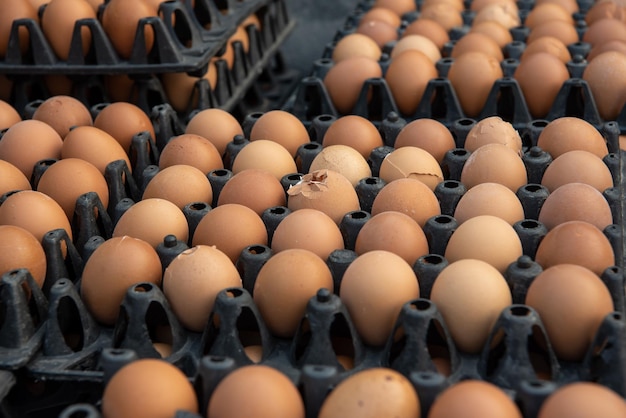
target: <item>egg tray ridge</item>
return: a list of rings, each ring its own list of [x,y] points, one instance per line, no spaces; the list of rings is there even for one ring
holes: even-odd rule
[[[5,59],[0,59],[0,73],[10,75],[31,74],[144,74],[170,72],[185,72],[204,74],[210,59],[221,54],[226,42],[244,20],[264,7],[267,12],[262,18],[262,26],[272,20],[278,21],[283,25],[287,24],[286,9],[283,0],[224,0],[225,9],[220,10],[214,0],[196,0],[196,10],[192,8],[190,0],[173,0],[162,3],[159,8],[164,18],[157,16],[140,18],[130,57],[125,60],[116,52],[98,19],[81,19],[76,22],[68,59],[63,61],[56,56],[37,22],[31,19],[14,20]],[[24,54],[20,51],[18,30],[21,26],[26,28],[30,34],[28,51]],[[81,27],[86,27],[91,31],[92,41],[87,55],[82,54]],[[151,26],[155,33],[153,49],[147,51],[143,39],[143,33],[146,26]],[[210,29],[203,28],[205,24],[210,24]]]

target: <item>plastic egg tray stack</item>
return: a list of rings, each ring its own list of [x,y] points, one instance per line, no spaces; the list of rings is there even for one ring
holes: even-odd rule
[[[605,319],[584,362],[563,364],[549,355],[553,381],[533,381],[533,366],[522,359],[527,350],[527,332],[540,324],[540,318],[519,305],[504,311],[497,323],[506,334],[498,352],[486,348],[481,354],[472,356],[457,351],[450,340],[443,341],[432,325],[444,323],[439,312],[427,298],[406,303],[396,324],[406,332],[401,344],[390,340],[383,348],[373,348],[362,344],[344,305],[338,297],[322,290],[310,302],[306,315],[307,322],[319,325],[288,340],[272,337],[250,295],[257,272],[272,254],[269,246],[257,245],[244,249],[237,265],[242,277],[244,287],[221,292],[216,301],[214,313],[220,317],[220,327],[210,320],[203,333],[191,333],[180,325],[159,288],[143,283],[130,290],[122,304],[129,315],[112,327],[101,326],[92,318],[76,291],[86,257],[108,236],[121,213],[141,197],[143,178],[125,171],[124,165],[111,163],[107,180],[111,193],[109,211],[101,211],[106,221],[93,219],[93,201],[87,195],[76,210],[83,214],[74,243],[60,230],[52,231],[43,239],[49,270],[44,288],[40,292],[25,272],[3,278],[0,300],[4,310],[0,330],[0,417],[84,416],[96,418],[104,384],[119,367],[137,358],[158,357],[152,345],[156,327],[165,326],[171,330],[173,353],[165,359],[180,368],[194,384],[203,409],[216,385],[228,372],[252,362],[243,351],[242,335],[255,334],[255,343],[263,347],[263,363],[279,369],[295,382],[306,400],[307,417],[315,417],[330,388],[354,372],[381,365],[396,369],[408,377],[420,395],[423,417],[439,392],[465,377],[495,382],[515,398],[526,418],[535,418],[540,404],[565,381],[594,380],[626,396],[625,328],[624,261],[624,152],[619,149],[618,137],[624,130],[624,120],[604,122],[599,117],[592,101],[565,106],[575,99],[564,88],[548,119],[572,115],[592,122],[605,136],[610,153],[605,159],[616,186],[604,192],[613,212],[614,224],[604,231],[613,245],[616,263],[602,278],[610,286],[617,313]],[[363,211],[367,211],[381,183],[376,173],[384,156],[391,151],[396,135],[408,120],[433,117],[448,126],[460,146],[475,120],[464,116],[449,80],[444,76],[431,81],[417,114],[402,119],[382,79],[369,80],[353,113],[366,117],[377,125],[387,145],[373,151],[369,160],[374,177],[361,180],[357,189]],[[330,64],[326,56],[315,63],[312,75],[303,79],[286,108],[301,119],[309,129],[312,144],[299,150],[300,159],[310,162],[328,126],[341,115],[336,112],[322,82],[323,74]],[[446,180],[437,191],[443,214],[429,221],[431,254],[419,258],[414,267],[426,281],[434,279],[444,264],[443,251],[452,231],[450,221],[458,198],[459,174],[468,152],[460,147],[448,153]],[[539,174],[546,165],[530,150],[546,120],[532,120],[516,84],[504,78],[497,83],[479,119],[498,114],[521,132],[526,145],[525,162]],[[171,137],[179,133],[180,116],[165,102],[149,107],[157,136],[154,144],[144,134],[134,137],[135,159],[132,173],[143,173]],[[537,226],[538,196],[532,194],[541,178],[533,177],[520,199],[528,213],[518,230],[529,256],[538,244],[532,230]],[[333,348],[322,343],[335,332],[353,342],[355,368],[349,372],[338,368]],[[447,347],[453,370],[449,377],[435,371],[427,346],[433,344]],[[355,255],[350,245],[333,253],[327,261],[337,283]],[[521,281],[537,274],[532,257],[525,257],[511,268]],[[231,174],[229,165],[210,176],[215,199]],[[287,213],[282,207],[268,208],[263,217],[270,232]],[[203,205],[189,205],[185,212],[191,229],[210,208]],[[347,242],[354,238],[360,226],[358,217],[347,217],[341,225]],[[162,259],[170,259],[189,244],[172,241],[161,250]],[[338,37],[350,32],[369,3],[360,5]],[[242,123],[246,136],[261,113],[248,113]],[[298,172],[283,179],[285,189],[299,180]],[[234,152],[247,144],[243,138],[229,144]],[[21,289],[24,280],[33,291],[28,301]],[[79,347],[69,343],[68,335],[81,335]],[[7,64],[13,73],[23,64]],[[91,103],[93,114],[98,112],[99,103]],[[116,69],[133,64],[115,62]],[[369,100],[365,99],[370,88],[376,90]],[[180,412],[178,418],[199,416]],[[26,104],[25,115],[33,111],[31,104]],[[505,90],[510,100],[502,105]],[[570,86],[580,82],[571,78]]]
[[[148,51],[138,35],[133,42],[131,55],[125,59],[116,51],[101,22],[105,4],[100,7],[97,19],[82,19],[76,22],[68,57],[65,61],[56,55],[38,23],[32,19],[17,19],[12,26],[6,56],[0,60],[0,72],[9,91],[9,97],[3,98],[22,110],[27,104],[53,96],[47,76],[66,76],[71,84],[71,94],[89,107],[100,103],[116,101],[122,92],[112,92],[107,83],[106,77],[127,75],[131,81],[121,85],[118,89],[128,90],[133,102],[149,113],[154,105],[170,102],[160,75],[167,73],[184,73],[197,78],[192,94],[185,109],[178,106],[179,117],[184,121],[196,110],[215,107],[244,114],[252,110],[269,109],[283,102],[298,80],[299,74],[284,65],[279,48],[295,25],[295,21],[289,17],[283,0],[255,0],[216,2],[212,0],[192,1],[178,0],[161,3],[158,16],[146,17],[138,21],[137,34],[150,27],[155,34],[153,47]],[[261,26],[247,25],[246,30],[250,48],[245,49],[241,40],[230,41],[236,30],[249,16],[256,16]],[[91,43],[87,54],[82,54],[82,29],[88,28],[91,34]],[[214,89],[204,77],[212,60],[215,64],[216,80]],[[19,32],[24,29],[29,33],[29,44],[25,53],[21,51]],[[223,55],[229,43],[232,47],[232,63],[227,63]],[[45,5],[39,9],[40,17],[45,11]]]

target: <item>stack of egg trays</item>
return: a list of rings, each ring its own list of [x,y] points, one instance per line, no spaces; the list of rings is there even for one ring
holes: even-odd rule
[[[126,74],[134,80],[133,88],[136,104],[148,113],[154,105],[169,102],[157,74],[176,72],[185,72],[198,77],[206,73],[210,59],[221,56],[229,39],[246,17],[256,13],[261,21],[261,30],[251,25],[246,28],[250,43],[249,51],[245,52],[240,41],[233,42],[235,58],[231,69],[222,58],[217,60],[217,81],[214,91],[203,78],[196,83],[195,94],[199,103],[189,104],[179,117],[186,119],[193,110],[215,107],[230,111],[236,110],[245,111],[249,108],[266,109],[283,102],[299,78],[298,73],[285,67],[278,49],[295,25],[295,21],[288,16],[284,0],[262,0],[228,1],[224,10],[219,10],[214,0],[178,0],[161,3],[160,7],[161,17],[140,18],[131,56],[127,60],[119,58],[98,19],[83,19],[76,22],[68,59],[64,61],[57,58],[38,24],[31,19],[19,19],[13,22],[7,53],[4,59],[0,59],[0,73],[13,82],[10,102],[20,110],[35,99],[43,100],[51,96],[43,80],[45,75],[60,74],[70,77],[73,83],[72,95],[88,106],[111,101],[104,85],[104,75]],[[151,26],[155,32],[155,43],[151,51],[146,51],[142,35],[145,25]],[[89,27],[92,37],[92,43],[87,56],[82,54],[81,27]],[[24,27],[29,31],[29,50],[23,55],[19,47],[19,29]],[[210,23],[210,29],[203,28]]]

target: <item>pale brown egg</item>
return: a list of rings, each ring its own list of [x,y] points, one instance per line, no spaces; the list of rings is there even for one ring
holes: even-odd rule
[[[410,34],[402,37],[394,46],[391,52],[391,56],[392,60],[407,50],[416,50],[421,52],[429,58],[434,64],[441,58],[441,53],[439,47],[429,38],[425,36],[416,34]]]
[[[511,397],[499,387],[494,384],[485,381],[471,380],[464,380],[454,384],[446,389],[435,399],[428,416],[430,418],[444,418],[448,417],[465,418],[469,418],[472,416],[479,416],[483,418],[522,418],[522,413]]]
[[[616,261],[610,241],[598,228],[588,222],[580,221],[569,221],[558,225],[548,232],[539,244],[535,259],[544,269],[560,264],[573,264],[588,268],[599,276],[609,267],[615,265]]]
[[[309,169],[309,173],[316,171],[325,169],[334,171],[346,177],[352,184],[354,188],[361,179],[372,176],[371,169],[366,159],[355,149],[346,145],[338,145],[325,146],[313,160]]]
[[[524,60],[527,57],[539,52],[544,52],[549,53],[557,57],[566,65],[572,58],[567,46],[559,39],[552,36],[543,36],[535,40],[530,44],[528,44],[521,55],[520,60]]]
[[[324,147],[335,145],[343,145],[348,146],[360,152],[363,157],[367,159],[370,155],[372,150],[383,145],[383,141],[380,133],[374,124],[366,118],[356,115],[346,115],[335,120],[327,130],[323,138],[322,143]]]
[[[34,166],[38,161],[46,159],[60,159],[63,145],[62,139],[54,129],[45,123],[37,120],[25,120],[12,125],[4,134],[0,142],[0,159],[6,161],[19,169],[27,179],[31,179]]]
[[[491,143],[482,146],[472,152],[463,167],[461,174],[461,182],[469,189],[478,184],[487,182],[498,183],[503,185],[515,192],[522,186],[527,183],[527,175],[526,168],[518,153],[507,146],[499,143]]]
[[[454,59],[448,73],[448,77],[456,93],[463,111],[469,117],[476,117],[481,111],[485,105],[486,101],[495,81],[503,76],[503,73],[499,61],[493,57],[480,52],[472,51],[474,52],[468,52]]]
[[[428,219],[441,213],[439,202],[433,191],[429,187],[419,180],[410,178],[399,179],[385,185],[379,192],[373,202],[371,214],[374,216],[379,213],[386,211],[397,211],[407,214],[423,228]]]
[[[92,126],[80,126],[71,130],[64,138],[61,153],[61,158],[78,158],[89,162],[95,166],[104,174],[106,168],[109,163],[119,160],[124,160],[130,171],[132,168],[129,158],[124,149],[115,138],[104,131]]]
[[[532,30],[535,27],[542,23],[554,21],[562,21],[574,25],[574,20],[571,14],[560,4],[548,2],[535,5],[530,11],[524,22],[524,25]]]
[[[237,155],[234,160],[231,171],[235,174],[247,169],[263,169],[269,171],[279,180],[287,174],[297,173],[297,167],[294,159],[291,153],[284,147],[278,143],[267,139],[258,139],[247,144]]]
[[[32,188],[29,181],[21,170],[12,164],[4,160],[0,159],[0,196],[10,191],[25,190],[31,190]]]
[[[213,308],[216,296],[223,289],[233,287],[241,287],[242,283],[239,273],[230,258],[215,247],[203,245],[199,245],[186,250],[179,254],[169,265],[166,269],[163,276],[163,291],[174,313],[184,327],[192,331],[202,332],[206,326]]]
[[[579,381],[566,384],[555,390],[542,404],[537,416],[539,418],[554,418],[579,415],[584,416],[600,416],[608,418],[619,418],[626,415],[626,403],[623,397],[610,388],[594,382]]]
[[[126,102],[117,102],[106,105],[98,114],[94,120],[94,126],[108,133],[118,141],[128,154],[133,136],[139,133],[147,131],[150,135],[152,139],[155,139],[155,132],[151,121],[147,114],[134,104]]]
[[[159,158],[159,167],[161,170],[174,165],[186,165],[194,167],[207,174],[211,171],[224,168],[224,166],[220,152],[213,143],[204,137],[196,134],[186,133],[171,138],[165,146],[162,151]]]
[[[195,114],[188,123],[184,133],[188,134],[196,134],[209,140],[217,149],[221,157],[224,154],[227,144],[231,142],[236,135],[243,135],[243,131],[237,119],[229,113],[219,108],[205,109]]]
[[[69,96],[54,96],[47,99],[36,108],[32,118],[46,123],[55,129],[61,138],[65,138],[72,127],[83,126],[92,126],[92,118],[86,106],[77,99]]]
[[[531,30],[526,40],[527,45],[535,41],[534,40],[544,36],[552,36],[561,40],[565,45],[569,45],[579,41],[579,35],[574,26],[567,22],[557,20],[555,21],[550,21],[539,24]]]
[[[350,113],[358,101],[363,85],[368,78],[380,78],[382,75],[382,70],[378,61],[362,56],[357,56],[342,60],[331,67],[324,78],[323,82],[327,90],[333,104],[339,113],[344,114]]]
[[[12,24],[13,21],[22,18],[31,19],[38,23],[37,8],[27,1],[5,2],[0,7],[0,32],[0,58],[4,58],[7,51]],[[23,54],[27,51],[29,44],[29,33],[26,27],[19,28],[19,42],[20,50]]]
[[[327,260],[330,254],[335,250],[344,248],[344,240],[338,225],[325,213],[315,209],[304,208],[290,213],[279,223],[274,232],[271,245],[272,251],[279,252],[289,249],[297,248],[309,250],[317,255],[324,260]]]
[[[96,13],[90,4],[84,0],[51,0],[45,8],[41,18],[41,27],[47,39],[55,53],[61,60],[67,60],[69,55],[71,42],[74,33],[75,21],[81,19],[96,19]],[[86,27],[81,28],[82,49],[83,55],[87,55],[91,42],[91,31]]]
[[[499,183],[480,183],[464,193],[458,202],[454,213],[454,217],[460,225],[469,219],[477,216],[486,215],[497,216],[512,225],[525,218],[523,207],[519,199],[515,193],[505,186]]]
[[[600,116],[606,120],[615,120],[618,116],[626,103],[626,55],[616,51],[609,51],[596,56],[586,67],[583,74],[583,80],[587,81],[596,103]]]
[[[470,32],[475,32],[483,34],[489,37],[494,40],[501,49],[513,41],[513,38],[510,31],[505,26],[498,22],[486,20],[472,25]]]
[[[550,192],[567,183],[585,183],[594,187],[601,192],[614,185],[611,173],[604,161],[588,151],[580,150],[573,150],[562,154],[550,163],[543,175],[541,182]]]
[[[372,346],[383,346],[390,336],[401,308],[407,302],[419,297],[419,285],[418,280],[411,266],[400,256],[388,251],[380,250],[373,250],[360,255],[349,265],[344,274],[340,287],[340,296],[348,311],[360,336],[365,344]]]
[[[66,158],[58,161],[48,167],[41,177],[37,186],[37,190],[53,198],[63,209],[68,219],[73,220],[77,198],[88,192],[96,192],[99,199],[106,209],[109,201],[109,191],[107,182],[101,172],[92,164],[84,160],[73,158]]]
[[[499,23],[508,29],[510,29],[521,25],[521,21],[519,16],[519,12],[516,4],[512,2],[503,2],[499,3],[492,3],[481,8],[476,14],[472,22],[472,25],[478,24],[487,21],[494,21]]]
[[[361,18],[360,23],[363,23],[371,21],[382,21],[392,26],[398,28],[401,24],[401,20],[400,16],[391,9],[386,7],[375,6],[368,10]]]
[[[412,115],[417,110],[429,81],[439,76],[433,60],[419,50],[409,49],[397,55],[392,54],[393,57],[385,75],[385,79],[395,102],[401,113],[405,115]],[[415,68],[420,68],[420,71],[415,71]],[[413,37],[420,35],[410,35]],[[409,37],[402,39],[409,39]]]
[[[215,246],[229,257],[235,264],[243,249],[250,245],[257,244],[266,245],[268,237],[265,226],[259,215],[248,207],[238,204],[224,204],[211,210],[201,219],[194,232],[192,244]]]
[[[499,62],[503,60],[504,58],[501,48],[496,41],[487,35],[479,32],[471,32],[470,32],[457,41],[453,47],[450,56],[453,58],[457,58],[468,52],[481,52],[494,58]]]
[[[506,122],[500,116],[491,116],[480,120],[471,128],[466,137],[464,146],[468,151],[473,152],[483,145],[491,143],[499,143],[507,146],[520,155],[522,152],[522,141],[518,131],[513,126],[510,122]]]
[[[212,203],[213,193],[211,185],[206,175],[201,171],[194,167],[186,165],[174,165],[166,168],[158,172],[150,181],[147,185],[143,193],[142,199],[159,198],[167,200],[173,203],[182,210],[188,203],[203,202],[209,205]]]
[[[592,153],[600,158],[604,158],[608,153],[607,143],[599,131],[592,125],[583,119],[572,117],[561,117],[549,122],[543,129],[538,137],[537,144],[540,148],[549,153],[554,160],[566,152],[574,150],[584,150]]]
[[[34,235],[24,228],[12,225],[0,225],[0,275],[5,273],[14,269],[23,268],[28,269],[33,278],[38,285],[42,288],[46,275],[47,265],[45,252],[40,242]]]
[[[50,231],[57,229],[64,229],[70,239],[72,239],[72,230],[68,219],[60,205],[50,197],[38,191],[24,190],[13,194],[7,197],[0,207],[0,225],[11,225],[18,226],[28,231],[35,236],[35,238],[41,242],[45,234]]]
[[[103,418],[142,418],[162,416],[173,416],[180,411],[191,413],[198,413],[198,401],[193,387],[184,373],[175,365],[160,359],[138,359],[124,366],[115,373],[105,387],[102,397],[102,408]]]
[[[407,146],[411,146],[420,148],[428,152],[441,164],[447,151],[456,148],[455,140],[450,131],[444,124],[434,119],[424,118],[420,118],[412,121],[406,124],[397,135],[394,145],[395,149]]]
[[[134,44],[134,40],[139,27],[139,20],[144,17],[157,16],[156,11],[153,6],[142,0],[133,2],[133,6],[129,8],[127,2],[123,0],[113,0],[108,2],[102,13],[101,21],[104,30],[116,51],[122,59],[130,59]],[[144,35],[145,49],[149,52],[152,48],[154,44],[154,31],[150,25],[144,25]]]
[[[373,40],[381,50],[385,45],[398,39],[398,28],[380,20],[370,20],[366,22],[361,22],[357,28],[356,33],[364,35]]]
[[[150,244],[155,248],[162,243],[165,237],[170,234],[175,236],[180,241],[186,242],[188,238],[189,232],[187,221],[181,209],[173,203],[167,200],[158,198],[149,198],[140,201],[131,206],[121,217],[118,221],[113,232],[113,237],[129,236],[140,239]]]
[[[274,255],[261,267],[254,285],[253,298],[263,318],[272,334],[284,338],[292,338],[305,312],[307,304],[311,298],[315,296],[319,289],[324,288],[332,292],[333,288],[333,279],[329,268],[323,260],[313,252],[303,249],[294,248],[282,251]]]
[[[456,27],[461,27],[463,24],[463,20],[460,12],[456,7],[448,3],[433,3],[421,9],[420,18],[429,19],[437,22],[448,32]]]
[[[375,60],[379,60],[382,53],[381,49],[377,43],[371,38],[364,34],[355,32],[345,36],[338,41],[334,47],[332,54],[332,60],[337,63],[347,58],[358,56],[363,56]]]
[[[288,377],[276,369],[265,365],[249,365],[241,367],[230,373],[223,379],[219,383],[213,392],[208,404],[207,417],[215,417],[254,416],[260,418],[305,418],[305,407],[298,389]]]
[[[281,145],[290,152],[294,159],[299,147],[310,142],[309,136],[305,126],[297,117],[286,111],[282,110],[272,110],[264,113],[257,119],[252,128],[250,134],[250,141],[261,140],[268,140],[273,141]]]
[[[595,225],[598,229],[602,230],[607,226],[613,223],[610,207],[607,201],[602,194],[592,186],[582,183],[568,183],[559,187],[548,196],[541,208],[539,213],[538,220],[544,224],[549,230],[564,222],[576,220],[585,221]]]
[[[552,346],[558,358],[568,361],[580,361],[587,351],[604,317],[614,310],[613,302],[609,291],[606,286],[597,275],[587,268],[571,264],[559,264],[546,269],[535,277],[528,289],[525,303],[537,311],[543,323]],[[585,305],[585,309],[575,308]]]
[[[431,39],[437,47],[440,52],[446,43],[450,40],[448,33],[442,25],[433,20],[420,17],[407,26],[402,34],[402,37],[412,35],[421,35]]]
[[[444,180],[441,168],[435,157],[423,149],[416,147],[407,146],[398,148],[386,155],[380,167],[379,177],[388,183],[401,178],[413,178],[423,182],[433,191],[440,182]]]
[[[9,103],[3,100],[0,100],[0,130],[8,129],[10,127],[14,124],[21,121],[22,119],[16,109]]]
[[[235,203],[246,206],[253,210],[260,216],[268,208],[279,206],[284,206],[286,203],[286,197],[284,189],[280,182],[273,174],[266,170],[262,169],[247,169],[236,174],[228,180],[220,192],[217,204],[219,205]]]

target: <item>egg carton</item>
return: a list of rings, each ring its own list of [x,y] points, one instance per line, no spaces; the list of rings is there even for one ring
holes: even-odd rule
[[[197,1],[181,0],[160,3],[158,16],[139,18],[135,37],[132,41],[132,51],[128,59],[122,58],[114,48],[102,25],[100,19],[106,4],[99,9],[99,18],[81,19],[76,21],[67,60],[62,60],[57,57],[38,23],[32,19],[18,19],[13,22],[6,55],[0,62],[0,73],[12,75],[35,74],[145,74],[169,72],[187,72],[201,74],[205,72],[210,59],[221,54],[225,43],[235,32],[238,26],[249,16],[263,10],[263,16],[259,16],[262,25],[274,20],[285,26],[288,20],[283,0],[265,0],[225,1],[203,0]],[[81,29],[88,29],[92,37],[89,53],[83,55]],[[26,53],[22,53],[19,44],[19,29],[25,29],[29,35],[29,46]],[[143,35],[149,26],[154,33],[154,45],[150,50],[146,49]],[[46,11],[42,5],[40,15]]]

